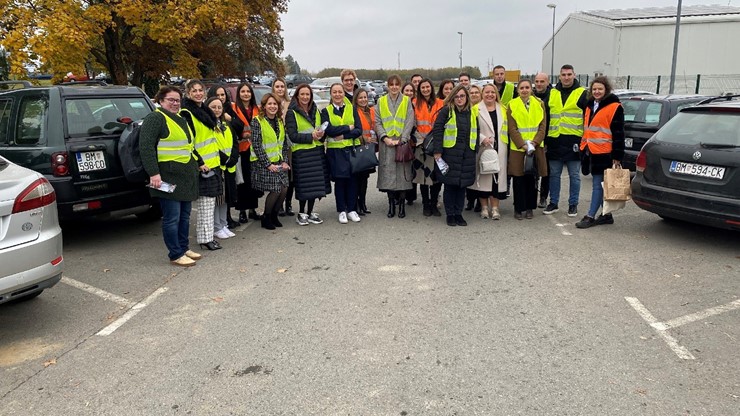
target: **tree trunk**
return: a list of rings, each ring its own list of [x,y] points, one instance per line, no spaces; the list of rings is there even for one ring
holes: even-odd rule
[[[124,59],[121,42],[118,32],[118,28],[126,24],[114,14],[113,19],[116,23],[116,27],[110,27],[106,28],[103,34],[105,48],[106,66],[109,72],[109,75],[115,85],[128,85],[128,73]]]

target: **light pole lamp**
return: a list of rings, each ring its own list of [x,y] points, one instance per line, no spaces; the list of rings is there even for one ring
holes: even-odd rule
[[[460,69],[464,68],[463,67],[463,32],[459,31],[457,32],[460,36],[460,46],[459,55]]]
[[[551,76],[554,76],[554,65],[555,31],[555,18],[556,4],[551,3],[546,6],[552,9],[552,28],[551,49]]]

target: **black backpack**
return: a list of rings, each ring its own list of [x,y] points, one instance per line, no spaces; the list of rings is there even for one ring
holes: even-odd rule
[[[149,175],[144,170],[140,154],[139,141],[139,137],[141,128],[142,120],[129,123],[121,134],[118,144],[118,151],[122,169],[125,176],[128,181],[134,183],[147,183],[149,179]]]

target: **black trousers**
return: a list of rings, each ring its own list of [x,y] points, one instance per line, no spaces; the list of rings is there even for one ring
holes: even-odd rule
[[[437,201],[442,187],[442,183],[436,183],[432,185],[421,185],[419,186],[423,204],[432,204],[436,206]]]
[[[533,175],[526,175],[522,176],[514,176],[513,179],[514,207],[516,212],[522,212],[528,210],[533,210],[537,208],[537,192],[535,176]]]
[[[443,198],[446,214],[447,215],[462,215],[465,202],[466,188],[459,186],[445,184]]]

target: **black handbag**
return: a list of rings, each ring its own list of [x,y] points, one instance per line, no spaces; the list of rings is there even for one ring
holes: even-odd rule
[[[364,144],[353,147],[350,153],[350,157],[351,173],[353,174],[369,170],[375,168],[379,163],[378,159],[375,153],[375,144],[369,143]]]
[[[525,153],[524,162],[524,175],[532,175],[537,176],[538,174],[537,165],[535,159],[534,153],[530,154],[532,155],[526,155]]]

